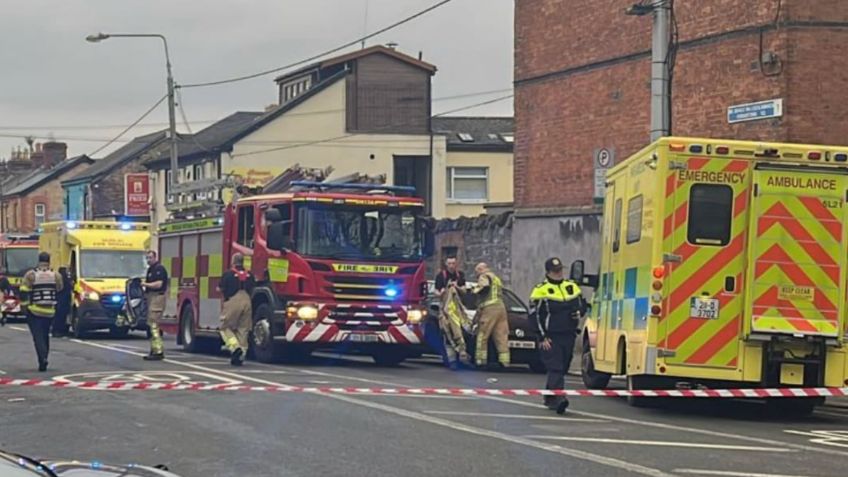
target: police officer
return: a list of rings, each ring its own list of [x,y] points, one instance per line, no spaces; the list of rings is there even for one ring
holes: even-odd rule
[[[36,268],[28,271],[24,277],[20,289],[26,305],[28,326],[32,336],[38,359],[38,368],[40,372],[46,371],[48,365],[49,343],[51,323],[56,311],[57,293],[63,289],[64,284],[61,276],[49,268],[50,256],[47,252],[41,252],[38,257],[38,264]]]
[[[481,262],[475,268],[478,278],[478,283],[475,292],[479,298],[476,319],[478,326],[475,353],[475,362],[478,367],[482,367],[488,365],[488,347],[489,337],[493,339],[498,355],[498,362],[502,368],[510,365],[510,353],[508,345],[508,335],[509,331],[507,311],[502,296],[503,285],[501,279],[491,271],[486,263]]]
[[[546,390],[564,390],[565,376],[570,366],[579,325],[580,316],[586,312],[586,303],[581,294],[581,289],[576,283],[564,279],[562,262],[558,257],[548,259],[545,263],[546,278],[533,289],[530,296],[531,316],[536,322],[541,336],[540,349],[542,359],[547,369]],[[564,413],[570,402],[563,396],[544,396],[544,405],[560,414]]]
[[[223,274],[218,290],[222,293],[224,301],[221,318],[220,334],[226,348],[231,354],[231,364],[235,366],[242,366],[248,347],[248,336],[252,321],[252,312],[251,295],[255,286],[255,279],[251,272],[244,269],[244,256],[240,253],[234,253],[231,262],[232,268]]]
[[[145,291],[145,299],[148,305],[148,314],[147,321],[150,331],[150,353],[144,356],[144,360],[153,361],[164,359],[164,345],[159,325],[166,305],[166,295],[168,288],[168,273],[158,260],[157,251],[149,250],[146,255],[148,266],[145,281],[140,284]]]

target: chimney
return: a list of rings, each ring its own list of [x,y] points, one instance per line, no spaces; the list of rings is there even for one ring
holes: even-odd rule
[[[51,141],[43,144],[42,149],[45,167],[51,168],[59,164],[67,158],[67,143]]]
[[[42,147],[41,143],[35,143],[35,150],[31,153],[30,158],[33,168],[37,168],[36,169],[44,167],[45,163],[44,160],[44,155],[42,151]]]

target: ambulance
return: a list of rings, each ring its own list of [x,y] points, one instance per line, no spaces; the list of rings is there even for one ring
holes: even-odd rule
[[[72,282],[72,301],[70,321],[75,336],[82,337],[88,331],[108,329],[114,337],[124,337],[133,329],[147,330],[146,323],[132,321],[125,309],[125,286],[128,279],[146,276],[145,252],[150,244],[149,224],[128,222],[71,221],[45,223],[39,240],[40,250],[50,253],[52,270],[66,268],[70,274]]]
[[[582,367],[584,383],[591,388],[605,388],[612,375],[626,375],[628,389],[665,389],[684,387],[737,388],[848,387],[848,349],[846,345],[846,262],[848,255],[845,200],[848,193],[848,147],[839,147],[671,137],[657,141],[611,169],[606,177],[600,273],[595,276],[584,275],[582,260],[572,265],[572,278],[595,288],[592,310],[584,328]],[[811,410],[821,399],[777,399],[771,404]]]

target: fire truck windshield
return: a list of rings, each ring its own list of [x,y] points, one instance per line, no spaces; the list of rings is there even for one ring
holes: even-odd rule
[[[13,276],[23,276],[27,271],[36,267],[38,259],[38,249],[34,248],[10,248],[0,252],[3,256],[0,259],[0,265],[2,265],[8,275]]]
[[[333,258],[366,259],[409,261],[417,261],[423,257],[423,227],[419,209],[326,205],[309,205],[300,208],[296,224],[297,236],[296,247],[298,252],[307,256]]]

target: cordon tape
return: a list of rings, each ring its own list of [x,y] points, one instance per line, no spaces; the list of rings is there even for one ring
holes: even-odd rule
[[[326,387],[276,386],[260,386],[229,384],[175,383],[151,382],[101,381],[64,381],[33,379],[15,379],[6,377],[0,379],[0,386],[109,390],[117,391],[132,390],[157,391],[193,391],[295,393],[325,393],[371,395],[447,395],[470,396],[566,396],[589,397],[629,397],[712,398],[779,398],[848,396],[848,387],[840,388],[785,388],[709,389],[645,390],[585,390],[581,389],[567,390],[521,389],[401,387],[392,388]]]

